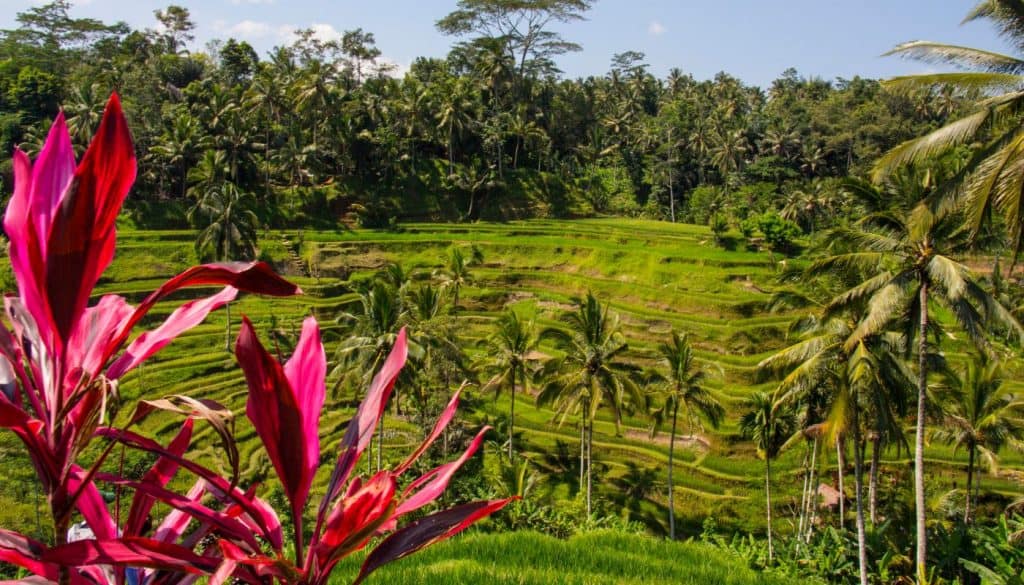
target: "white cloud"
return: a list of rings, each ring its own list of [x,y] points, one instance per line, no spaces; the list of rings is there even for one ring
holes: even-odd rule
[[[229,24],[222,20],[215,21],[213,25],[215,30],[223,36],[248,40],[257,40],[271,38],[277,41],[283,41],[293,36],[294,26],[273,24],[266,22],[247,19],[233,24]]]
[[[654,20],[656,21],[651,21],[648,27],[648,34],[652,36],[659,36],[665,33],[667,29],[665,27],[661,22]]]

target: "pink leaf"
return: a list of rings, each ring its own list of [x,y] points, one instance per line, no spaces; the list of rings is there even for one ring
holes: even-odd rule
[[[98,373],[104,364],[100,361],[104,358],[105,350],[119,330],[121,323],[129,317],[133,309],[122,297],[115,295],[106,295],[101,298],[97,305],[85,309],[81,318],[77,323],[65,350],[66,373],[64,382],[67,389],[74,388],[84,372],[90,379]]]
[[[116,242],[115,220],[136,174],[136,161],[130,132],[122,112],[118,96],[114,94],[110,98],[99,126],[52,220],[49,232],[39,234],[45,241],[45,288],[54,326],[61,342],[66,342],[83,312],[98,279],[112,259]]]
[[[261,440],[290,501],[293,515],[301,514],[308,494],[315,468],[308,465],[311,438],[304,436],[304,415],[300,401],[290,383],[281,364],[267,352],[259,341],[248,318],[244,318],[236,344],[236,357],[245,375],[249,391],[246,413]]]
[[[227,286],[218,294],[202,299],[187,302],[178,308],[155,330],[144,332],[129,345],[124,354],[113,363],[107,371],[107,378],[117,379],[156,353],[183,332],[201,323],[210,312],[233,300],[237,295],[237,289]]]
[[[166,516],[154,533],[154,539],[162,542],[175,543],[184,533],[191,519],[190,515],[183,511],[174,509]],[[205,482],[202,480],[198,480],[184,497],[192,501],[199,502],[205,492]],[[128,533],[126,536],[135,536],[135,534]],[[152,499],[149,495],[144,497]]]
[[[431,433],[421,444],[394,472],[397,475],[402,473],[415,463],[418,459],[436,440],[440,436],[451,421],[456,413],[460,398],[462,388],[459,388],[451,398],[449,403],[438,419]]]
[[[104,361],[112,356],[128,338],[133,328],[152,308],[155,304],[168,295],[183,288],[197,286],[230,286],[243,291],[274,296],[289,296],[302,293],[298,287],[277,275],[270,266],[262,262],[249,263],[239,262],[209,264],[191,267],[168,281],[144,299],[129,319],[122,325],[121,330],[106,349]]]
[[[332,510],[327,520],[323,534],[316,548],[317,561],[323,574],[329,571],[339,552],[347,553],[362,547],[374,533],[379,525],[387,520],[386,515],[391,507],[396,489],[394,477],[386,470],[377,474],[357,491],[339,500]]]
[[[347,482],[353,468],[362,453],[369,444],[399,374],[406,361],[408,352],[406,329],[402,328],[387,359],[372,381],[366,396],[360,405],[354,417],[350,420],[341,444],[341,453],[328,484],[328,489],[321,504],[319,516],[322,517],[330,503],[339,494],[342,487]]]
[[[91,482],[82,487],[81,483],[85,475],[85,471],[75,465],[68,477],[68,492],[79,494],[75,501],[75,505],[97,538],[102,539],[115,538],[117,534],[117,528],[104,500],[95,485]]]
[[[326,395],[326,355],[321,341],[319,328],[315,318],[311,316],[304,320],[301,334],[293,355],[284,366],[284,372],[296,396],[302,416],[302,434],[306,443],[306,458],[305,463],[311,478],[319,463],[320,448],[319,439],[320,418]]]
[[[42,257],[46,257],[46,243],[55,213],[74,175],[76,168],[73,148],[63,112],[59,112],[50,129],[46,140],[35,162],[33,170],[30,210],[35,231],[40,237],[40,252]]]
[[[17,533],[0,528],[0,561],[6,562],[25,569],[35,574],[55,581],[58,576],[58,567],[50,563],[46,563],[42,560],[42,556],[46,550],[46,545]]]
[[[478,450],[484,435],[491,427],[484,427],[476,436],[464,453],[456,460],[440,466],[422,476],[407,487],[403,495],[405,499],[400,503],[394,515],[395,518],[420,508],[434,501],[443,493],[455,472]]]
[[[478,520],[485,517],[502,508],[515,498],[468,503],[435,513],[420,519],[397,531],[386,538],[368,555],[354,584],[362,582],[371,572],[388,563],[409,555],[425,547],[450,537],[460,532]]]
[[[218,558],[199,556],[190,550],[180,546],[140,537],[124,537],[124,538],[105,540],[81,540],[51,549],[43,554],[43,560],[67,566],[94,565],[110,565],[144,567],[191,573],[212,573],[220,563]]]
[[[123,530],[124,536],[141,536],[144,524],[156,500],[141,492],[136,492]],[[143,482],[165,487],[178,471],[178,463],[166,457],[160,457],[143,478]],[[168,446],[168,451],[179,456],[183,455],[191,441],[194,424],[192,418],[187,418],[179,432]],[[197,497],[188,499],[198,501]]]
[[[10,258],[20,297],[25,300],[26,309],[35,322],[41,323],[47,331],[51,331],[52,317],[43,291],[45,284],[45,263],[41,252],[42,242],[45,236],[38,233],[31,215],[33,188],[32,166],[27,155],[16,148],[13,156],[14,192],[7,206],[4,218],[4,230],[10,241]],[[48,346],[52,351],[54,339],[47,339]]]

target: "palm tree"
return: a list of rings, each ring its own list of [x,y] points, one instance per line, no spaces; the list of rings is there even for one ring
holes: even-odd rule
[[[446,133],[448,157],[448,174],[450,178],[454,175],[455,148],[456,139],[473,120],[474,96],[473,89],[469,82],[466,78],[458,78],[448,84],[440,96],[436,116],[438,129],[442,129]]]
[[[405,309],[400,291],[382,278],[375,278],[360,285],[357,291],[358,303],[355,311],[341,313],[336,319],[343,324],[348,335],[338,346],[335,356],[335,366],[330,375],[335,381],[335,390],[347,382],[355,387],[368,388],[372,378],[393,348],[404,316]],[[382,467],[383,426],[384,422],[382,417],[378,433],[377,462],[378,470]],[[421,348],[410,338],[409,348],[410,366],[422,356]],[[402,374],[407,382],[415,372],[415,367],[405,367]],[[399,397],[395,392],[391,398],[397,409]],[[373,456],[368,455],[367,462],[368,467]]]
[[[660,399],[660,406],[653,412],[654,422],[651,433],[654,434],[667,417],[671,417],[668,471],[669,534],[671,540],[675,539],[674,484],[673,482],[674,450],[677,431],[677,423],[680,406],[682,406],[691,438],[702,416],[716,429],[724,416],[724,409],[716,397],[702,385],[705,375],[695,362],[693,351],[687,335],[672,330],[669,342],[659,344],[662,364],[668,368],[667,376],[655,371],[654,381],[660,382],[655,390]]]
[[[562,423],[572,412],[579,412],[581,417],[581,464],[580,489],[586,493],[586,510],[588,517],[591,513],[592,477],[592,445],[593,423],[600,406],[607,404],[615,414],[616,432],[620,433],[622,411],[643,404],[643,398],[633,380],[634,367],[621,360],[628,347],[620,331],[618,315],[611,313],[607,305],[602,306],[593,294],[589,292],[575,312],[564,315],[569,331],[551,327],[541,332],[541,338],[551,340],[564,354],[563,358],[549,361],[544,368],[547,381],[538,395],[537,402],[542,405],[553,404],[556,408],[556,415]]]
[[[765,460],[766,517],[767,525],[769,564],[773,559],[771,488],[771,462],[779,453],[796,426],[796,418],[791,408],[776,401],[773,395],[762,392],[754,392],[746,402],[746,411],[740,421],[740,429],[743,436],[754,441],[758,455]]]
[[[254,210],[256,205],[255,199],[250,193],[241,191],[232,182],[224,182],[220,187],[206,191],[188,213],[188,219],[192,224],[206,224],[198,235],[194,245],[199,258],[210,257],[218,261],[239,260],[252,259],[255,255],[259,222]],[[226,351],[231,351],[231,324],[230,303],[226,303]]]
[[[921,137],[902,143],[877,161],[874,171],[876,179],[882,179],[904,164],[926,161],[956,146],[982,142],[967,164],[930,198],[928,205],[933,213],[940,213],[962,203],[970,230],[977,234],[993,208],[1003,213],[1015,261],[1024,247],[1024,191],[1021,187],[1024,176],[1020,169],[1024,161],[1024,150],[1018,146],[1024,137],[1021,108],[1024,103],[1024,59],[991,51],[927,41],[913,41],[896,46],[887,54],[952,65],[963,71],[921,74],[894,78],[887,82],[890,86],[913,89],[949,86],[968,92],[982,92],[986,97],[975,104],[974,112]],[[994,24],[1002,37],[1019,50],[1024,46],[1024,9],[1017,0],[982,0],[969,12],[963,23],[986,19]]]
[[[972,487],[978,483],[974,477],[976,457],[982,457],[991,469],[996,465],[998,451],[1008,443],[1021,447],[1024,439],[1024,398],[1002,388],[1004,373],[1000,363],[979,352],[967,365],[967,369],[962,379],[944,394],[942,404],[943,415],[940,428],[933,434],[936,439],[968,450],[968,459],[964,523],[970,523],[975,504],[972,500]]]
[[[516,381],[520,382],[524,392],[529,390],[529,381],[537,356],[535,352],[539,343],[539,339],[535,332],[535,327],[533,321],[526,321],[510,308],[498,318],[492,335],[485,341],[486,349],[480,370],[493,375],[484,386],[483,390],[494,390],[496,395],[506,386],[510,392],[508,444],[508,456],[511,461],[515,453],[513,448]]]
[[[920,210],[911,217],[905,212],[894,210],[870,213],[852,226],[833,230],[826,239],[832,248],[840,251],[813,264],[809,274],[851,270],[872,276],[837,296],[830,305],[830,311],[854,303],[866,303],[863,317],[844,343],[844,349],[850,353],[863,341],[895,325],[904,333],[908,349],[917,341],[918,365],[918,391],[915,445],[915,497],[917,533],[917,565],[920,577],[924,575],[926,556],[926,516],[924,482],[924,440],[929,368],[928,335],[931,303],[938,303],[946,307],[975,344],[986,346],[986,325],[995,324],[1011,328],[1020,337],[1024,332],[1014,317],[974,279],[968,269],[949,255],[957,241],[960,225],[953,216],[936,216]]]
[[[461,289],[473,279],[469,269],[470,267],[483,261],[483,254],[479,247],[473,246],[468,259],[460,247],[454,247],[450,249],[446,266],[443,270],[437,272],[445,286],[451,289],[453,300],[452,311],[456,310],[459,304]]]

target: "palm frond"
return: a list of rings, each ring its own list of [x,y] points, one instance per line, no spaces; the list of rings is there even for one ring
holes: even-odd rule
[[[885,56],[898,56],[935,64],[946,64],[965,69],[976,69],[989,72],[1010,73],[1019,73],[1024,72],[1024,61],[1008,55],[974,48],[929,41],[922,41],[918,40],[900,44],[882,55]]]

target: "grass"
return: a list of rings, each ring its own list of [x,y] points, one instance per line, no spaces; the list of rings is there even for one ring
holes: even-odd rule
[[[433,547],[380,569],[365,582],[369,585],[392,583],[417,583],[421,585],[465,585],[476,584],[499,585],[548,585],[554,583],[570,585],[706,585],[788,585],[797,581],[768,573],[756,572],[741,565],[743,561],[711,546],[699,543],[670,543],[648,537],[608,532],[596,532],[562,541],[535,533],[519,532],[500,534],[471,534]],[[361,558],[357,556],[345,560],[330,583],[348,583],[357,572]]]

